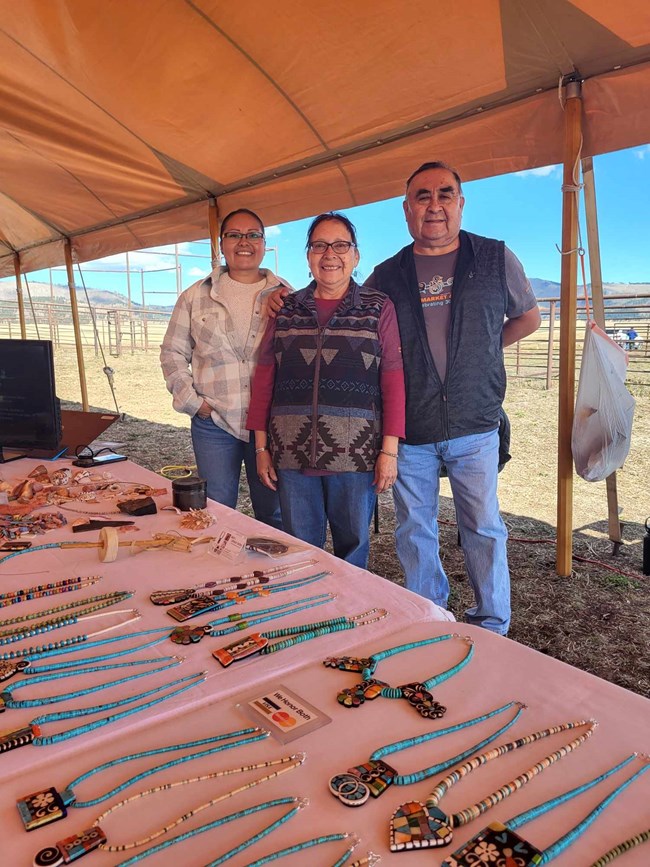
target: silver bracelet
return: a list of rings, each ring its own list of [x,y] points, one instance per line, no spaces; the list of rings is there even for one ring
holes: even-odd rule
[[[398,459],[398,453],[392,453],[387,451],[383,449],[380,449],[380,454],[383,454],[392,458]]]
[[[256,455],[261,453],[265,451],[268,451],[268,447],[266,446],[258,448],[255,449],[255,453]]]

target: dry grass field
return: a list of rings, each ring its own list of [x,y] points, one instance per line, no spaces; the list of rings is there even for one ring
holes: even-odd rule
[[[541,382],[513,381],[509,386],[506,408],[512,421],[512,459],[501,475],[500,496],[502,512],[510,533],[509,554],[512,575],[513,619],[510,637],[534,648],[641,694],[650,695],[650,673],[647,656],[650,619],[650,578],[641,575],[643,523],[650,512],[650,388],[632,386],[637,402],[633,444],[625,467],[617,474],[625,543],[615,557],[607,535],[605,482],[592,484],[574,479],[574,553],[588,562],[576,559],[572,575],[565,579],[555,575],[555,549],[557,390],[545,391]],[[155,471],[165,464],[193,463],[188,418],[174,412],[159,369],[156,352],[111,358],[119,409],[127,415],[107,432],[132,459]],[[449,607],[460,621],[470,600],[461,551],[456,544],[453,508],[447,483],[443,482],[441,541],[443,559],[453,587]],[[370,570],[400,584],[403,580],[394,550],[394,517],[390,495],[382,495],[380,505],[380,533],[372,538]],[[80,393],[73,350],[61,349],[56,356],[58,393],[66,401],[78,402]],[[86,356],[89,397],[92,408],[115,409],[100,362],[90,353]],[[240,508],[248,509],[246,485],[241,485]]]

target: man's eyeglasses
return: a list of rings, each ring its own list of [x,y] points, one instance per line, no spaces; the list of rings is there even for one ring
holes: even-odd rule
[[[330,246],[336,254],[346,254],[351,248],[356,246],[353,242],[345,241],[337,241],[329,243],[322,241],[316,241],[314,242],[309,242],[308,247],[311,252],[318,254],[324,254]]]
[[[252,231],[244,233],[233,231],[227,231],[223,233],[222,238],[237,241],[244,239],[251,241],[259,241],[264,239],[264,234],[257,231]]]

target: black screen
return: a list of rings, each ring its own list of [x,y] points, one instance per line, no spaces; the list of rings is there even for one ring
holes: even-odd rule
[[[56,397],[52,343],[44,340],[24,340],[0,339],[0,447],[56,449],[61,439],[61,431],[59,405]]]

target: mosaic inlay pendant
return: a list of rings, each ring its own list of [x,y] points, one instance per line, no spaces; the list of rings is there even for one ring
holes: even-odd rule
[[[432,693],[428,691],[422,683],[415,682],[400,686],[403,696],[418,712],[422,716],[428,719],[437,719],[442,717],[446,712],[447,708],[434,700]]]
[[[542,852],[500,822],[495,821],[491,823],[444,861],[442,867],[474,867],[481,864],[493,864],[497,867],[534,867],[542,862]]]
[[[453,833],[448,817],[437,807],[428,807],[417,801],[402,804],[392,816],[390,826],[390,850],[395,852],[418,849],[435,848],[447,845],[452,841]]]
[[[380,760],[371,760],[364,764],[348,769],[348,773],[336,775],[330,779],[329,786],[330,792],[344,804],[351,807],[361,806],[371,796],[377,799],[392,783],[397,774],[396,770]]]

